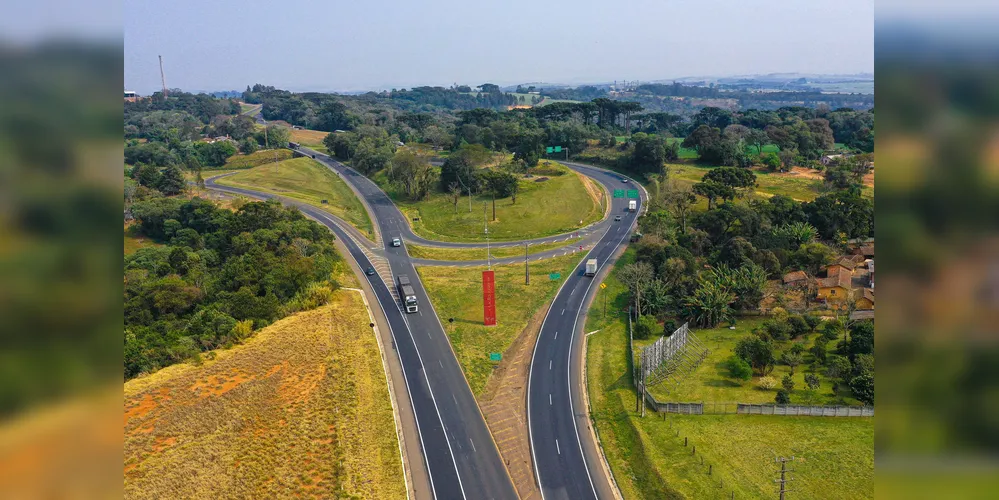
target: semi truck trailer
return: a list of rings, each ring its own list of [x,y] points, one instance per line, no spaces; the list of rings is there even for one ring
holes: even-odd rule
[[[404,275],[397,276],[399,296],[406,313],[414,313],[418,312],[418,305],[416,296],[408,276]]]

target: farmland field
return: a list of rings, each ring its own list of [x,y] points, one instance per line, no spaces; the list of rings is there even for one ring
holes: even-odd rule
[[[124,493],[126,498],[268,498],[282,497],[339,498],[405,498],[406,492],[394,420],[379,349],[360,295],[344,289],[335,293],[332,304],[280,320],[237,347],[208,354],[202,365],[179,364],[124,384]]]
[[[665,421],[653,412],[643,418],[635,411],[636,395],[631,382],[624,308],[627,303],[626,289],[613,272],[607,281],[608,316],[604,317],[599,294],[590,311],[586,331],[600,330],[587,339],[587,379],[591,418],[599,436],[606,458],[625,499],[679,499],[728,498],[734,493],[736,498],[768,499],[776,497],[774,454],[797,457],[794,487],[798,498],[865,499],[873,496],[873,418],[783,417],[736,415],[674,416]],[[617,263],[618,268],[634,260],[634,251],[629,249]]]
[[[304,201],[329,212],[343,219],[364,233],[371,236],[373,230],[371,221],[363,205],[346,183],[336,174],[311,158],[300,157],[275,163],[270,163],[217,180],[217,184],[263,191]],[[328,203],[323,205],[322,201],[327,199]]]
[[[481,273],[486,267],[466,268],[422,266],[417,268],[422,282],[442,323],[448,325],[447,318],[454,318],[453,327],[445,326],[459,362],[474,394],[481,395],[495,363],[489,360],[489,354],[494,352],[503,353],[526,326],[532,315],[550,301],[561,284],[561,280],[550,280],[548,274],[559,271],[564,278],[580,261],[582,254],[570,255],[530,263],[531,285],[524,285],[524,264],[494,266],[498,325],[489,327],[483,326],[482,286]]]
[[[526,239],[570,232],[603,218],[603,207],[593,199],[604,195],[602,190],[588,189],[582,177],[554,161],[549,165],[562,175],[535,176],[520,180],[520,191],[514,204],[510,198],[496,200],[496,220],[492,221],[492,205],[489,196],[473,196],[471,211],[467,195],[459,200],[456,214],[454,206],[444,193],[432,192],[426,200],[414,202],[402,199],[384,180],[376,178],[410,220],[414,231],[426,238],[441,241],[485,241],[484,216],[488,217],[489,237],[494,241]]]

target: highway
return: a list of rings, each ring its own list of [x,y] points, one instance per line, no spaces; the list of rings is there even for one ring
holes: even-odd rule
[[[284,203],[297,206],[302,212],[326,225],[348,246],[352,256],[361,268],[378,267],[378,259],[387,263],[389,276],[378,275],[367,277],[388,320],[412,403],[434,499],[516,499],[517,495],[508,473],[451,348],[449,341],[404,247],[391,247],[391,236],[382,237],[384,246],[373,250],[364,241],[357,241],[356,234],[329,213],[310,205],[267,193],[215,184],[215,179],[207,179],[206,188],[262,199],[278,198]],[[318,161],[337,172],[361,195],[378,230],[383,235],[398,235],[408,225],[402,215],[384,192],[364,176],[345,166],[311,150],[303,150],[308,154],[315,154]],[[392,286],[394,276],[409,275],[419,302],[419,313],[407,314],[401,311]]]
[[[605,271],[609,261],[628,240],[641,209],[648,199],[642,189],[639,210],[629,212],[627,199],[612,199],[612,215],[621,215],[623,220],[605,233],[571,275],[567,277],[557,294],[542,325],[531,362],[528,390],[528,420],[535,473],[543,499],[571,499],[614,498],[614,487],[602,469],[600,450],[590,430],[590,421],[583,397],[585,382],[582,378],[582,362],[583,324],[589,297],[597,291],[600,274],[593,278],[582,275],[586,259],[596,258],[601,271]],[[578,164],[566,163],[572,168],[602,183],[609,189],[621,189],[622,175]],[[632,182],[628,188],[638,186]]]
[[[374,244],[357,230],[315,206],[262,192],[219,185],[212,179],[205,180],[208,188],[262,199],[277,198],[329,227],[346,245],[359,266],[379,269],[380,275],[366,277],[387,317],[410,397],[426,468],[434,498],[517,498],[515,489],[451,348],[450,343],[413,266],[417,264],[482,265],[478,262],[448,262],[410,259],[404,247],[391,247],[391,238],[400,237],[406,242],[460,248],[484,248],[485,242],[461,243],[429,241],[413,233],[407,220],[388,196],[370,179],[323,154],[299,146],[298,151],[312,157],[341,176],[365,204],[380,236]],[[532,360],[528,393],[528,419],[535,472],[544,498],[613,498],[613,487],[600,465],[600,451],[589,430],[588,417],[581,396],[585,386],[579,375],[581,335],[578,331],[594,278],[582,277],[582,263],[571,276],[567,276],[542,327]],[[601,266],[626,243],[639,212],[627,212],[627,199],[612,199],[610,216],[583,229],[579,244],[591,249],[589,258],[597,258]],[[392,289],[394,277],[402,274],[410,276],[420,305],[420,313],[404,314]],[[608,190],[637,188],[637,184],[624,182],[620,174],[580,164],[566,163],[569,167],[602,183]],[[557,235],[528,241],[536,243],[566,240],[568,235]],[[566,252],[565,248],[532,255],[532,259],[549,257]],[[523,257],[494,259],[492,263],[523,262]],[[503,245],[523,245],[524,241],[500,243]],[[612,215],[621,215],[623,220],[615,223]]]

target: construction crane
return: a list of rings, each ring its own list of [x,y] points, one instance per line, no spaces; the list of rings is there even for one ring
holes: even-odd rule
[[[163,56],[159,55],[159,63],[161,75],[162,91],[164,99],[168,96],[168,90],[165,81],[165,74],[164,74],[162,57]]]

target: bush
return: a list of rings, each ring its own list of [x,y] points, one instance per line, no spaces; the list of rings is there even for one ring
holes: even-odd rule
[[[752,368],[746,361],[733,354],[726,362],[726,366],[729,372],[730,377],[738,380],[747,381],[752,378]]]
[[[790,393],[784,389],[779,389],[775,397],[776,404],[781,405],[785,405],[790,404]]]
[[[761,332],[766,338],[779,341],[784,341],[790,339],[791,331],[789,324],[787,322],[774,319],[770,319],[763,322],[761,326]]]
[[[809,332],[814,332],[819,325],[822,324],[822,320],[819,316],[806,315],[801,316],[807,323],[809,328]]]
[[[813,373],[807,373],[804,377],[805,383],[808,388],[813,391],[818,389],[820,385],[820,381],[818,376]]]
[[[782,386],[786,391],[791,392],[794,390],[795,383],[791,375],[788,374],[783,377],[781,381]]]
[[[655,332],[659,330],[659,327],[655,317],[648,315],[642,315],[634,325],[633,330],[634,337],[637,339],[646,339],[652,336]]]
[[[765,390],[771,390],[776,387],[778,382],[776,378],[771,376],[766,376],[759,379],[758,383],[759,387]]]
[[[855,397],[862,402],[868,405],[874,405],[874,376],[870,373],[864,373],[850,380],[850,387]]]
[[[822,334],[823,338],[829,341],[835,340],[841,336],[844,328],[841,322],[837,319],[826,321],[822,328]]]
[[[792,337],[799,337],[809,332],[811,328],[806,320],[800,315],[788,316],[787,323],[789,332]]]

